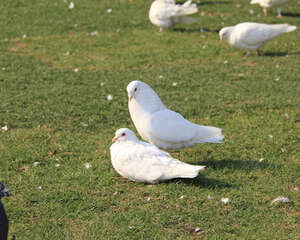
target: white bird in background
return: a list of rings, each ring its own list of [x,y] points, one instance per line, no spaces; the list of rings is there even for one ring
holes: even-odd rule
[[[219,35],[221,40],[226,39],[230,45],[235,47],[245,49],[249,51],[243,56],[247,58],[253,50],[257,50],[257,54],[260,55],[259,49],[268,41],[283,33],[294,31],[298,27],[287,24],[268,24],[256,23],[244,22],[246,23],[241,23],[234,26],[225,27],[220,30]]]
[[[256,4],[260,5],[263,9],[264,15],[267,16],[267,8],[273,7],[277,7],[277,11],[278,15],[277,16],[278,18],[282,18],[281,11],[281,6],[288,2],[288,0],[253,0],[249,3],[252,4]]]
[[[131,118],[138,132],[144,140],[148,141],[158,147],[168,149],[177,149],[192,146],[196,144],[209,142],[214,143],[222,143],[221,141],[224,137],[221,132],[221,129],[213,127],[197,125],[185,119],[183,116],[176,112],[169,110],[162,102],[159,97],[151,87],[145,83],[140,81],[133,81],[128,84],[127,89],[129,100],[128,104]]]
[[[115,136],[112,140],[115,143],[111,145],[110,149],[112,165],[117,172],[122,176],[136,182],[142,182],[154,184],[154,183],[175,178],[193,178],[197,176],[200,170],[204,170],[205,166],[198,166],[185,163],[173,158],[166,152],[162,151],[153,145],[142,141],[139,141],[135,134],[130,130],[126,128],[122,128],[116,131]]]
[[[160,31],[163,31],[163,29],[169,28],[176,24],[180,24],[181,23],[186,24],[190,24],[196,22],[197,20],[196,18],[188,17],[186,17],[186,15],[190,15],[198,12],[197,5],[192,3],[192,0],[187,0],[184,4],[180,5],[175,3],[175,0],[155,0],[151,5],[151,7],[149,13],[149,18],[152,24],[156,25],[156,26],[160,27]]]

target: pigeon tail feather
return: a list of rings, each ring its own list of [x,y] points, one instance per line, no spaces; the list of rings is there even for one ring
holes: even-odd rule
[[[196,166],[185,163],[182,164],[181,163],[175,171],[174,170],[174,174],[176,177],[185,178],[194,178],[198,176],[199,172],[200,171],[205,169],[205,166]],[[174,176],[173,177],[174,179]]]
[[[252,4],[259,4],[260,2],[260,0],[253,0],[249,3]]]
[[[176,20],[177,23],[187,24],[191,24],[197,22],[197,19],[192,17],[181,17],[177,19]]]
[[[214,143],[222,143],[223,138],[224,140],[224,135],[222,134],[222,130],[219,128],[207,126],[198,126],[198,135],[196,139],[196,142],[199,143],[207,143],[205,142]]]

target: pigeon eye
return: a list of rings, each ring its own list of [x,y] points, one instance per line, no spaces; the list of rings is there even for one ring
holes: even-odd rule
[[[134,90],[136,93],[137,89],[137,88],[135,88]]]
[[[123,133],[122,132],[122,136],[125,136],[127,134]]]

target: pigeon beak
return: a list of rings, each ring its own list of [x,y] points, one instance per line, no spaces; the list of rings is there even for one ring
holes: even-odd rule
[[[116,138],[115,136],[112,140],[112,142],[114,142],[118,140],[117,136]]]

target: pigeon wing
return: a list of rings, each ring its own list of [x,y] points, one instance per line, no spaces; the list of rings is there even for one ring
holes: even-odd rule
[[[183,116],[176,112],[167,109],[165,110],[159,111],[152,114],[150,122],[150,131],[151,135],[158,139],[172,143],[184,142],[192,139],[196,136],[197,132],[196,127],[190,122],[183,117]]]
[[[249,46],[254,45],[254,46],[265,42],[275,37],[279,34],[279,32],[264,24],[252,24],[241,28],[237,28],[234,34],[238,34],[240,38],[242,43]]]

